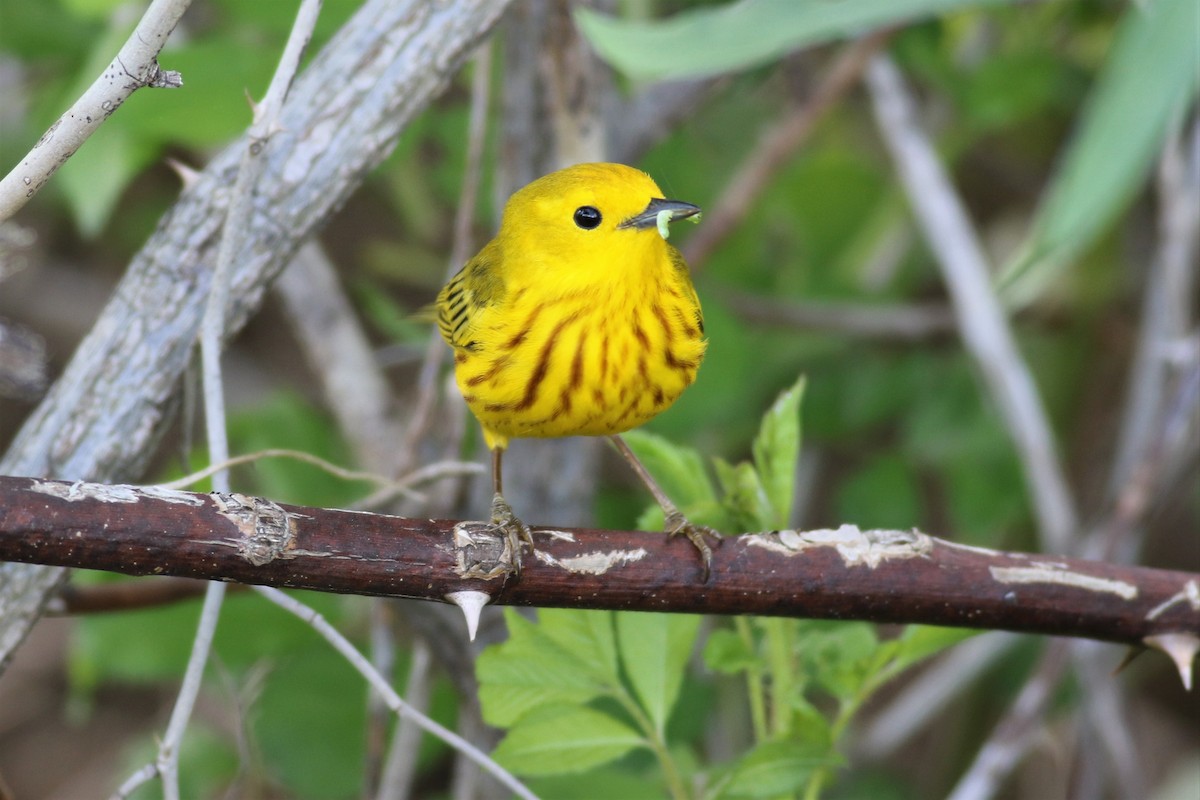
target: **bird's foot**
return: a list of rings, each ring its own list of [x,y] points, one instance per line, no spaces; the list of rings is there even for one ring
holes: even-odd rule
[[[684,516],[677,508],[664,509],[665,513],[664,532],[670,536],[682,535],[689,539],[699,552],[702,558],[703,574],[703,582],[707,583],[711,574],[712,550],[706,538],[707,536],[719,541],[722,537],[720,532],[710,527],[693,523]]]
[[[515,515],[511,507],[498,491],[493,497],[491,513],[491,524],[500,530],[505,537],[507,554],[512,573],[519,579],[521,574],[522,546],[528,544],[532,552],[534,548],[533,538],[528,526]]]

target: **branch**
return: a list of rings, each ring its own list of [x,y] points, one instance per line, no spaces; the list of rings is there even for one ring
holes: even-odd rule
[[[950,337],[955,331],[954,316],[945,304],[933,303],[903,305],[895,304],[842,303],[783,301],[749,295],[733,290],[723,290],[722,295],[724,303],[741,318],[750,323],[841,334],[853,337],[882,339],[888,341],[918,342],[940,337]]]
[[[700,564],[687,541],[643,532],[535,529],[538,551],[526,558],[520,582],[495,568],[504,540],[483,523],[411,519],[360,512],[292,506],[238,494],[199,494],[160,489],[0,476],[0,559],[141,574],[163,574],[332,592],[438,600],[460,591],[482,592],[497,604],[811,617],[999,629],[1140,644],[1163,637],[1189,637],[1200,646],[1200,574],[1114,565],[1061,557],[1002,552],[954,544],[916,531],[862,530],[847,524],[836,530],[778,531],[727,537],[715,547],[711,581],[699,583]]]
[[[115,58],[76,102],[46,131],[21,163],[0,181],[0,221],[10,218],[43,187],[54,173],[133,92],[142,87],[173,88],[183,86],[179,72],[161,70],[156,59],[191,0],[154,0]]]
[[[893,158],[914,213],[939,264],[950,293],[965,346],[978,365],[1015,444],[1038,521],[1039,532],[1046,550],[1063,551],[1071,546],[1079,516],[1057,457],[1053,433],[1032,376],[1021,355],[998,299],[991,287],[989,265],[968,214],[937,154],[917,120],[916,105],[897,67],[887,56],[876,55],[867,68],[866,77],[880,132]]]
[[[507,4],[507,0],[465,0],[451,5],[369,0],[299,76],[280,115],[281,128],[263,155],[266,163],[254,197],[249,234],[234,259],[227,333],[238,330],[260,303],[264,289],[305,239],[321,226],[392,149],[401,130],[440,91]],[[245,137],[224,150],[187,188],[131,265],[105,311],[41,406],[31,416],[0,463],[0,473],[124,481],[139,474],[154,452],[154,443],[173,415],[172,398],[189,357],[211,281],[220,227],[229,201],[228,186],[247,143]],[[5,564],[0,567],[0,670],[36,619],[45,600],[62,578],[56,570]]]
[[[719,192],[719,204],[705,213],[705,224],[690,236],[683,248],[685,258],[695,271],[716,250],[750,212],[755,201],[782,166],[807,139],[819,120],[847,92],[856,84],[871,57],[884,46],[895,32],[890,28],[872,33],[842,48],[837,58],[822,77],[812,95],[805,103],[792,109],[764,133],[755,149],[746,157],[724,189]]]

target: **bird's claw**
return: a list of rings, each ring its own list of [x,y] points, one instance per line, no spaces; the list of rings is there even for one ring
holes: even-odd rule
[[[497,493],[493,497],[491,513],[491,524],[500,530],[505,536],[512,574],[519,579],[521,574],[522,546],[527,543],[532,551],[534,547],[533,537],[528,526],[515,515],[511,507],[501,494]]]
[[[710,537],[719,541],[722,537],[720,532],[710,527],[693,523],[678,510],[673,509],[666,512],[664,526],[664,532],[670,536],[682,535],[689,539],[700,553],[702,559],[703,575],[703,582],[707,583],[711,573],[712,549],[705,537]]]

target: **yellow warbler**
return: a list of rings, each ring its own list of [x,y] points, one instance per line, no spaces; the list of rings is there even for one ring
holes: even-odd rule
[[[595,163],[572,166],[535,180],[508,199],[498,234],[444,286],[435,302],[441,335],[454,348],[455,378],[469,408],[480,422],[493,458],[492,522],[503,529],[513,552],[513,569],[519,573],[521,542],[533,545],[529,532],[502,496],[501,458],[510,438],[608,434],[663,507],[667,533],[686,535],[701,552],[706,580],[712,553],[704,537],[716,532],[689,522],[675,507],[617,434],[642,424],[669,407],[693,381],[705,351],[702,313],[681,253],[665,241],[668,221],[698,215],[698,206],[662,198],[662,191],[647,174],[625,165]]]

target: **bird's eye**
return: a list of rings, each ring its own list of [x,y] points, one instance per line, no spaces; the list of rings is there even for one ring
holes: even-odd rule
[[[596,208],[591,206],[582,206],[575,210],[573,217],[575,224],[579,227],[586,230],[594,229],[600,225],[602,218],[600,211]]]

